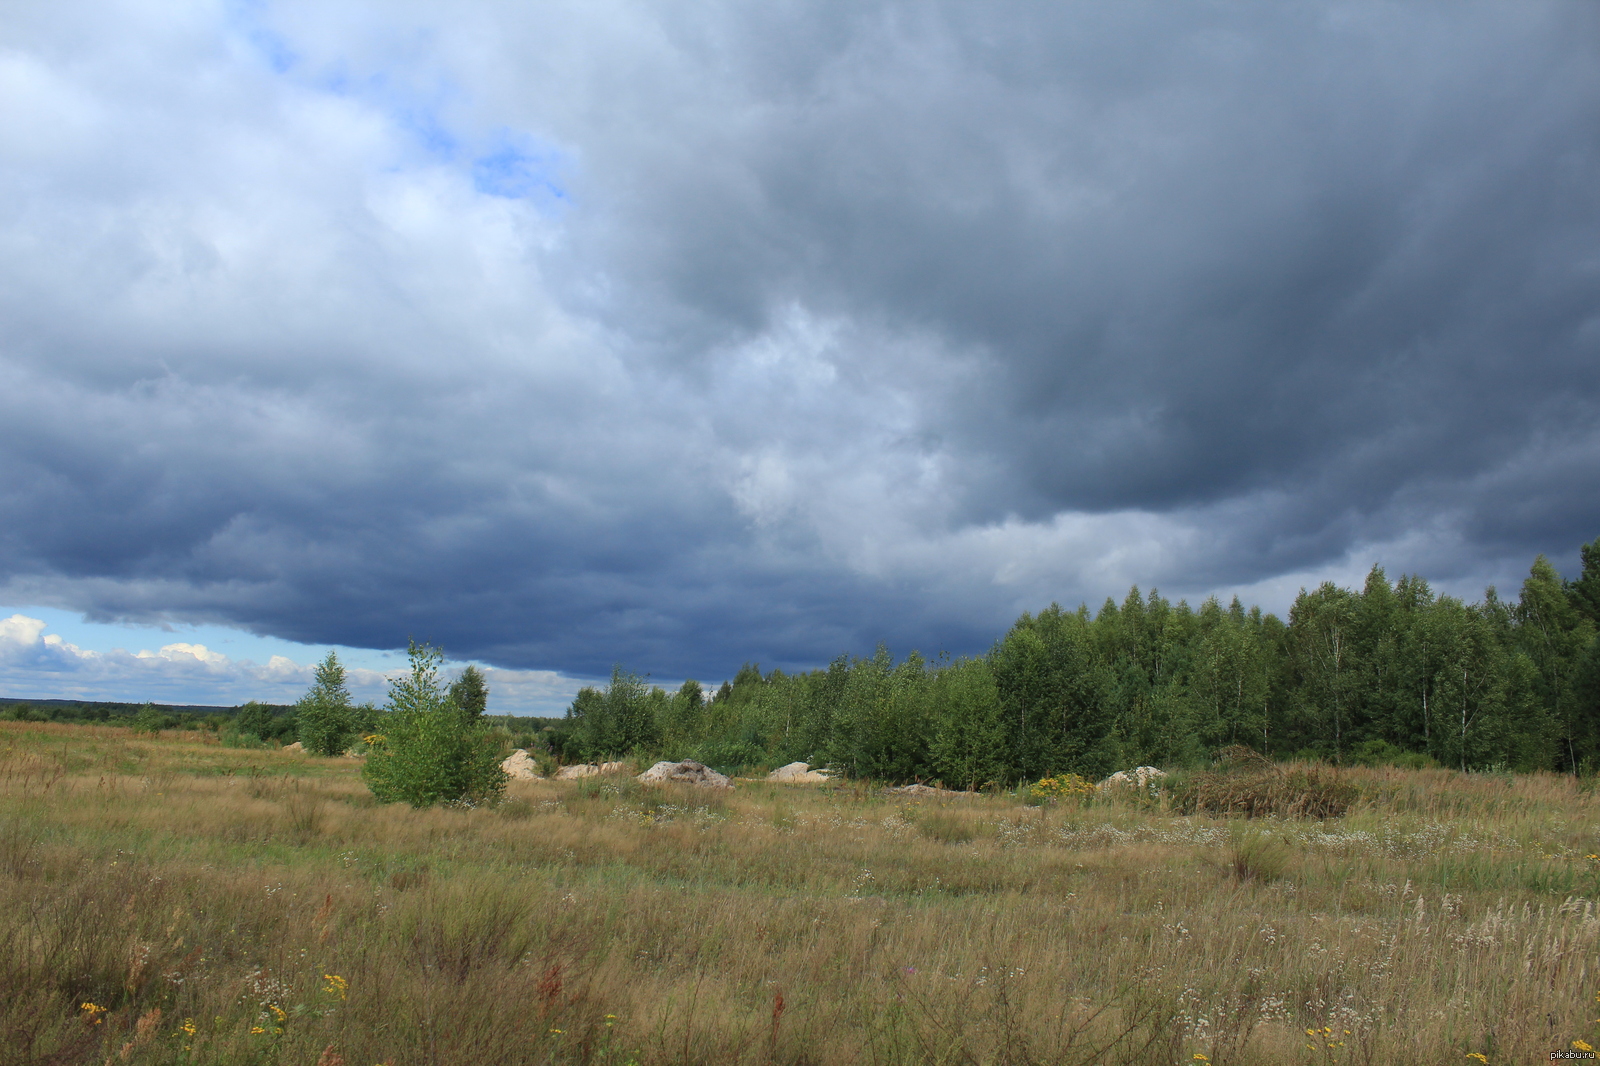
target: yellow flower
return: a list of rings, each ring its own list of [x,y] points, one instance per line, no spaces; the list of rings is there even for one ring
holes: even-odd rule
[[[1488,1060],[1484,1054],[1480,1053],[1466,1053],[1465,1058],[1474,1059],[1487,1066]]]
[[[266,1031],[264,1027],[260,1026],[252,1026],[249,1032],[253,1035],[257,1035],[264,1034]]]
[[[197,1028],[192,1018],[185,1020],[184,1024],[180,1027],[180,1031],[191,1036],[196,1033]]]
[[[323,974],[324,979],[329,983],[325,986],[324,991],[330,994],[336,995],[342,1000],[347,998],[348,983],[343,977],[331,974]]]
[[[90,1001],[85,1001],[79,1008],[87,1013],[88,1020],[92,1021],[92,1024],[99,1025],[104,1021],[99,1015],[106,1012],[107,1008],[97,1005]]]
[[[553,1028],[549,1030],[549,1034],[554,1035],[559,1035],[563,1033],[563,1030],[558,1028]]]
[[[1193,1061],[1207,1063],[1210,1061],[1208,1057],[1200,1053],[1195,1053],[1192,1057]]]
[[[276,1005],[273,1004],[268,1007],[280,1022],[286,1020],[286,1012]]]
[[[1594,1050],[1592,1046],[1581,1039],[1575,1039],[1572,1043],[1572,1047],[1580,1051],[1590,1052]]]

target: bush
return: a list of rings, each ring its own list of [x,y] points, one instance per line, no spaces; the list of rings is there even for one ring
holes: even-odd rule
[[[1437,761],[1425,753],[1408,751],[1380,738],[1373,738],[1358,744],[1351,752],[1350,761],[1355,764],[1375,767],[1388,765],[1408,769],[1425,769],[1439,766]]]
[[[365,738],[371,748],[362,775],[373,795],[381,802],[407,802],[416,809],[446,802],[491,802],[503,797],[507,776],[500,766],[499,745],[481,716],[458,706],[439,685],[438,668],[444,657],[439,649],[411,642],[411,675],[391,682],[388,703],[379,718],[378,732]]]
[[[1282,877],[1291,855],[1291,849],[1285,841],[1271,833],[1250,831],[1235,828],[1231,835],[1229,854],[1229,870],[1240,881],[1270,881]]]
[[[1358,790],[1336,772],[1320,766],[1298,766],[1285,770],[1247,747],[1236,746],[1219,753],[1215,768],[1195,773],[1174,787],[1173,806],[1183,813],[1243,814],[1250,818],[1267,816],[1324,818],[1343,816],[1358,796]]]
[[[1085,800],[1094,796],[1096,792],[1095,784],[1079,775],[1070,773],[1061,773],[1038,781],[1028,789],[1028,798],[1043,801],[1069,799]]]
[[[167,716],[160,712],[151,703],[145,703],[130,722],[129,728],[136,733],[156,734],[168,726]]]
[[[264,741],[277,740],[287,743],[289,739],[297,735],[296,713],[292,710],[287,714],[279,714],[274,707],[251,701],[240,707],[233,719],[232,728],[241,735],[250,734]]]

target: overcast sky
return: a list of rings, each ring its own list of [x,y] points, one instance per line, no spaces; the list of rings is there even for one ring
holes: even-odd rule
[[[982,652],[1021,610],[1122,596],[1132,583],[1196,601],[1213,592],[1283,611],[1301,585],[1358,581],[1373,562],[1473,598],[1491,581],[1511,593],[1541,551],[1567,572],[1600,525],[1600,6],[1592,3],[830,3],[163,0],[47,4],[0,0],[0,617],[0,694],[140,698],[158,675],[45,643],[54,618],[244,632],[305,650],[276,683],[293,688],[322,648],[396,649],[412,635],[526,681],[521,707],[544,706],[617,662],[660,679],[723,679],[747,660],[794,669],[873,649]],[[269,658],[223,655],[228,695],[172,639],[147,631],[165,692],[203,703],[270,682]]]

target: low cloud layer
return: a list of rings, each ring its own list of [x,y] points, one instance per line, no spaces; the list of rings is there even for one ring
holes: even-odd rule
[[[1512,586],[1538,551],[1566,565],[1600,525],[1600,10],[1588,4],[978,5],[373,4],[125,3],[10,12],[0,76],[0,602],[48,604],[107,619],[222,623],[302,642],[392,649],[414,636],[507,669],[603,676],[615,662],[659,676],[721,679],[746,660],[796,668],[886,641],[896,649],[981,651],[1021,609],[1121,594],[1133,582],[1190,597],[1242,589],[1280,610],[1299,582],[1358,574],[1374,561],[1472,596],[1488,581]]]

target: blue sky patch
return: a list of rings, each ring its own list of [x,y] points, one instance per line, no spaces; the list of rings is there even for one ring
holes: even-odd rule
[[[227,21],[268,65],[275,73],[282,74],[287,72],[299,62],[300,58],[284,36],[267,27],[263,20],[267,6],[263,0],[231,0],[225,7]]]
[[[566,199],[566,191],[557,183],[555,173],[559,162],[557,154],[550,150],[527,150],[515,144],[503,133],[496,148],[472,160],[472,175],[475,189],[483,194],[512,199]]]

